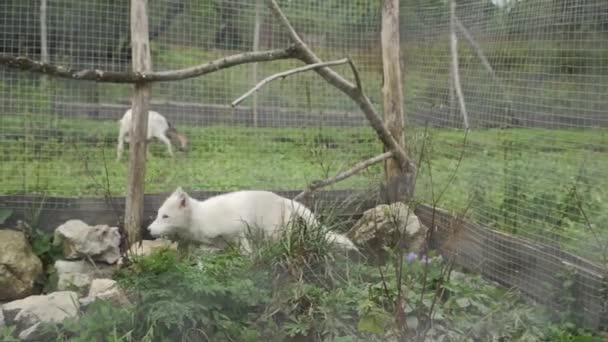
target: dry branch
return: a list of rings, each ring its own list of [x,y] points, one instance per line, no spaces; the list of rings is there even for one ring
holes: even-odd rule
[[[196,77],[246,63],[263,62],[284,59],[295,58],[296,51],[294,47],[290,47],[285,49],[279,49],[254,52],[249,52],[223,57],[216,60],[191,67],[177,70],[154,72],[117,72],[92,69],[77,70],[56,65],[33,60],[29,58],[12,56],[5,54],[0,54],[0,64],[10,68],[44,74],[62,78],[91,81],[107,83],[136,83],[151,82],[174,81]]]
[[[310,64],[300,67],[292,69],[272,75],[264,79],[258,83],[251,89],[231,103],[232,107],[236,106],[261,88],[265,85],[277,79],[281,78],[285,78],[291,75],[316,69],[322,67],[331,66],[349,63],[349,59],[345,58],[339,60]]]
[[[461,112],[463,116],[463,118],[465,129],[469,129],[468,112],[467,114],[466,106],[461,86],[460,79],[458,59],[458,51],[456,31],[456,19],[455,15],[456,9],[456,5],[455,0],[451,0],[450,3],[450,48],[452,60],[451,65],[454,85]]]
[[[348,170],[344,171],[333,177],[322,180],[318,180],[314,181],[302,192],[293,198],[293,200],[298,200],[321,188],[325,187],[343,180],[352,176],[369,167],[373,165],[384,161],[394,156],[393,152],[387,152],[361,162],[357,164]]]
[[[415,167],[413,163],[409,160],[405,151],[398,143],[390,133],[387,127],[367,96],[363,92],[363,90],[345,79],[339,74],[328,67],[322,67],[315,70],[321,77],[351,98],[361,109],[382,142],[386,146],[387,150],[394,152],[393,158],[396,158],[406,172],[413,172]],[[295,48],[298,52],[295,56],[307,64],[313,64],[322,62],[299,36],[275,0],[266,0],[271,11],[287,31],[291,40],[296,44]],[[357,69],[351,64],[353,71]]]
[[[485,69],[489,72],[492,77],[499,86],[504,95],[507,102],[512,107],[513,102],[503,82],[498,76],[485,55],[481,46],[479,45],[470,32],[464,25],[456,15],[454,15],[455,24],[458,29],[469,43],[477,55]]]

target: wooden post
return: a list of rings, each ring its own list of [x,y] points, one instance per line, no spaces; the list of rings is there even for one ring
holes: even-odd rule
[[[382,12],[381,42],[383,65],[383,85],[384,121],[391,134],[400,146],[404,148],[404,122],[403,97],[400,49],[399,18],[399,0],[384,0]],[[387,188],[387,198],[390,203],[398,201],[405,201],[413,196],[413,177],[409,177],[406,173],[407,166],[399,164],[398,159],[392,158],[385,161],[385,172]]]
[[[147,128],[150,92],[151,85],[147,83],[135,83],[132,101],[132,130],[130,134],[130,148],[127,193],[125,213],[125,229],[127,234],[129,246],[141,240],[141,229],[143,218],[144,182],[145,177],[146,145]],[[152,70],[150,50],[147,5],[147,0],[131,0],[131,27],[132,63],[134,72],[146,72]]]
[[[40,38],[40,61],[43,63],[50,63],[50,58],[48,48],[48,19],[47,21],[48,13],[48,0],[41,0],[39,10]],[[50,86],[50,78],[46,75],[42,75],[40,78],[40,85],[39,89],[41,94],[54,94]],[[52,127],[56,128],[58,124],[58,113],[53,113]]]
[[[42,63],[49,63],[48,43],[47,16],[47,0],[41,0],[40,5],[40,14],[39,18],[40,24],[40,47],[41,49],[40,54],[40,58]]]
[[[253,37],[253,50],[254,52],[259,50],[259,43],[261,22],[261,18],[262,4],[261,0],[256,0],[255,11],[255,19]],[[257,92],[253,94],[252,111],[253,109],[253,126],[256,127],[258,126],[258,103]],[[258,80],[258,68],[257,70],[258,63],[252,63],[252,83],[253,85],[257,84]]]

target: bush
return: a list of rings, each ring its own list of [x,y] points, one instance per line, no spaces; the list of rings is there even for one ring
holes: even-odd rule
[[[116,276],[120,283],[133,297],[134,305],[118,307],[102,301],[92,304],[80,318],[47,327],[61,341],[290,341],[300,339],[311,341],[375,341],[398,340],[455,341],[578,341],[601,341],[590,335],[584,335],[569,325],[551,325],[547,314],[541,309],[526,304],[516,292],[503,290],[479,277],[451,271],[452,266],[440,257],[409,255],[399,257],[393,253],[390,262],[381,267],[351,262],[334,254],[321,243],[311,241],[308,230],[296,229],[279,242],[262,244],[253,258],[243,257],[233,250],[212,253],[199,257],[179,258],[175,251],[160,251],[148,257],[138,259]]]

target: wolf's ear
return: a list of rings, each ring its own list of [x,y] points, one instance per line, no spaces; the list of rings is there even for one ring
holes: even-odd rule
[[[187,200],[186,196],[183,196],[179,198],[179,206],[180,210],[181,208],[185,208],[187,205]]]
[[[187,206],[188,200],[188,196],[186,192],[180,187],[179,187],[175,190],[174,194],[177,198],[179,202],[179,208],[184,208]]]

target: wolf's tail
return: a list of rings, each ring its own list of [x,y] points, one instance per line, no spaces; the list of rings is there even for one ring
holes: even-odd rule
[[[298,216],[302,218],[308,225],[322,229],[326,230],[325,237],[328,242],[336,245],[344,249],[358,251],[358,249],[355,245],[349,238],[342,234],[337,233],[327,230],[327,228],[320,224],[311,211],[302,204],[295,201],[293,201],[294,209]]]
[[[345,249],[358,251],[358,249],[350,239],[344,235],[336,233],[331,231],[327,231],[326,234],[326,238],[329,242],[337,245]]]

